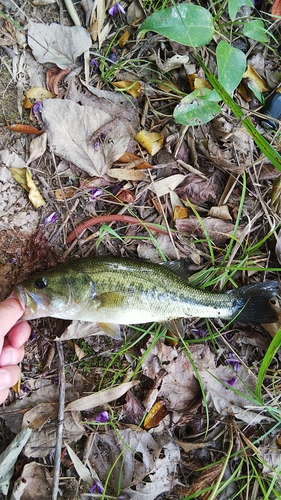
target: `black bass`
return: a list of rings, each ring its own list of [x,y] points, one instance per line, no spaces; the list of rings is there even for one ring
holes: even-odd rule
[[[177,263],[154,264],[149,262],[124,258],[100,257],[98,258],[83,258],[70,261],[34,276],[15,287],[14,292],[25,310],[22,319],[34,319],[47,316],[71,320],[81,320],[99,323],[102,329],[108,334],[116,337],[120,335],[119,324],[137,324],[153,322],[168,322],[174,319],[191,317],[232,319],[236,318],[242,322],[267,323],[276,322],[276,312],[271,308],[270,300],[278,294],[279,287],[277,281],[272,281],[241,287],[225,293],[214,293],[194,288],[188,284],[184,278],[178,274]]]

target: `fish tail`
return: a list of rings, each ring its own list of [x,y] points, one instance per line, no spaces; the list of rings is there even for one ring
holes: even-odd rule
[[[273,307],[270,301],[276,297],[280,290],[279,283],[276,281],[269,281],[261,283],[254,284],[235,289],[229,292],[232,296],[234,300],[234,307],[236,311],[235,319],[240,322],[247,323],[256,323],[260,324],[277,322],[278,317],[278,313]]]

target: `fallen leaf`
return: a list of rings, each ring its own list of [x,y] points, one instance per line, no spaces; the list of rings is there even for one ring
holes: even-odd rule
[[[139,381],[133,381],[129,382],[126,382],[116,387],[99,391],[90,395],[76,400],[70,403],[66,407],[66,411],[76,410],[80,411],[84,411],[101,406],[114,400],[119,398],[135,385],[139,384]]]
[[[154,156],[163,146],[164,142],[164,138],[162,134],[160,133],[150,132],[143,130],[142,130],[135,135],[135,139],[140,145],[144,147],[151,156]]]
[[[30,101],[30,99],[36,100],[35,101],[44,99],[53,98],[55,97],[55,93],[51,92],[50,89],[46,89],[36,86],[38,87],[33,87],[27,90],[25,94],[25,99],[23,105],[24,109],[29,109],[33,106],[33,102]]]
[[[118,40],[118,44],[120,48],[124,48],[126,44],[130,38],[131,34],[130,34],[129,30],[126,30],[121,36]]]
[[[95,143],[91,142],[94,133],[110,123],[112,118],[109,114],[99,109],[93,111],[92,107],[87,105],[83,106],[69,100],[55,99],[57,100],[45,100],[43,104],[42,118],[48,133],[49,146],[55,151],[57,155],[75,165],[92,176],[102,176],[119,157],[126,151],[130,138],[130,131],[125,121],[120,120],[110,128],[105,138],[101,133],[100,137],[96,139]]]
[[[113,85],[118,88],[124,91],[131,96],[136,98],[140,96],[141,94],[141,86],[139,82],[137,81],[120,81],[116,82],[113,82]]]
[[[208,491],[202,495],[202,490],[208,489],[212,487],[216,482],[221,472],[223,467],[223,463],[221,461],[220,463],[208,466],[201,472],[198,478],[194,481],[190,487],[185,493],[187,496],[191,495],[195,497],[199,498],[202,500],[206,500],[210,498],[210,492]]]
[[[0,456],[1,471],[0,476],[0,492],[7,496],[10,480],[14,473],[14,466],[22,449],[25,445],[29,438],[32,432],[30,428],[23,428],[19,433],[8,446],[3,452]]]
[[[54,95],[58,95],[59,91],[59,84],[62,79],[67,75],[69,74],[70,70],[68,69],[62,69],[55,67],[54,68],[48,69],[46,73],[46,84],[48,91]]]
[[[7,125],[7,128],[12,131],[15,132],[28,134],[35,135],[41,135],[43,132],[43,130],[40,130],[30,125],[22,124],[13,124],[11,125]]]
[[[145,418],[143,425],[144,429],[148,430],[157,426],[163,419],[167,414],[167,409],[165,405],[162,401],[157,401],[152,407],[149,411]]]
[[[176,206],[174,207],[173,220],[185,218],[189,217],[188,216],[188,209],[186,207],[180,206]]]
[[[272,6],[272,11],[271,9],[272,15],[277,16],[281,16],[281,0],[275,0]]]
[[[185,176],[184,180],[175,190],[176,193],[184,203],[184,201],[186,198],[193,203],[197,205],[201,205],[204,203],[211,203],[213,204],[217,202],[218,192],[221,192],[221,187],[217,179],[217,176],[212,176],[208,179],[203,179],[195,174],[191,173]]]
[[[38,208],[45,205],[46,203],[39,191],[32,178],[30,171],[26,167],[26,182],[29,193],[28,196],[31,202],[35,208]]]
[[[90,36],[86,29],[80,26],[74,26],[70,27],[59,24],[53,23],[49,25],[41,23],[36,23],[32,21],[29,21],[28,36],[28,43],[36,60],[42,64],[52,63],[62,69],[71,68],[75,66],[78,57],[90,48],[92,41]]]
[[[206,238],[205,230],[207,232],[210,239],[216,244],[222,244],[228,240],[234,233],[234,225],[230,222],[215,218],[211,217],[202,218],[201,223],[196,217],[192,216],[186,219],[177,219],[175,222],[176,227],[179,232],[185,234],[189,236],[200,238]],[[235,234],[237,239],[241,235],[242,229],[239,227]],[[202,224],[204,225],[205,231],[203,229]]]
[[[132,428],[133,429],[118,430],[118,433],[112,430],[103,435],[96,435],[89,459],[95,470],[99,471],[99,475],[101,482],[108,481],[108,486],[114,497],[118,495],[120,490],[131,498],[138,500],[154,500],[160,494],[170,490],[171,486],[177,483],[177,465],[180,459],[180,454],[179,447],[170,438],[170,437],[165,431],[156,439],[148,432],[142,429]]]
[[[44,133],[38,137],[34,138],[31,142],[29,147],[30,155],[28,160],[26,164],[27,166],[32,162],[44,154],[46,150],[47,142],[47,133]]]
[[[7,19],[0,15],[1,20],[0,31],[0,46],[5,46],[14,45],[17,43],[17,39],[15,30],[13,24]]]
[[[47,479],[44,467],[36,462],[33,461],[25,465],[20,476],[15,483],[13,490],[12,498],[15,500],[29,500],[30,498],[37,499],[40,491],[40,500],[49,500],[51,492],[51,487]]]
[[[124,168],[112,168],[107,172],[109,176],[117,179],[120,181],[126,180],[127,181],[131,180],[132,181],[142,180],[146,178],[146,173],[140,170],[136,170]]]
[[[251,65],[248,65],[247,69],[243,76],[243,78],[248,78],[257,91],[262,92],[266,92],[270,90],[266,82]]]
[[[208,213],[208,216],[231,221],[232,219],[232,218],[229,211],[229,207],[227,205],[223,205],[219,206],[212,206]]]
[[[156,193],[157,196],[160,197],[170,193],[171,191],[175,190],[176,187],[183,182],[186,177],[185,175],[181,174],[176,174],[171,176],[170,176],[157,181],[154,181],[149,187],[149,189]]]

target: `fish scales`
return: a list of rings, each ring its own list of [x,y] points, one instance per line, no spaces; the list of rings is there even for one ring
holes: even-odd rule
[[[276,314],[269,301],[277,295],[280,286],[275,281],[246,286],[223,293],[215,293],[196,289],[189,285],[185,279],[177,274],[174,269],[144,261],[124,258],[100,257],[98,258],[83,258],[70,261],[59,266],[36,275],[15,287],[14,293],[19,299],[25,311],[22,319],[32,319],[49,316],[58,318],[83,320],[107,324],[138,324],[152,322],[166,322],[174,319],[191,317],[232,319],[237,316],[244,322],[270,323],[276,321]]]

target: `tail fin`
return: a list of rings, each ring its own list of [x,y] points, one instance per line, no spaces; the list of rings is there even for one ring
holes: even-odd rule
[[[260,324],[277,322],[278,317],[278,313],[272,306],[270,300],[276,297],[280,289],[279,285],[277,281],[269,281],[261,283],[246,286],[233,290],[229,292],[237,301],[234,306],[242,310],[235,316],[235,320],[245,323],[256,323]]]

